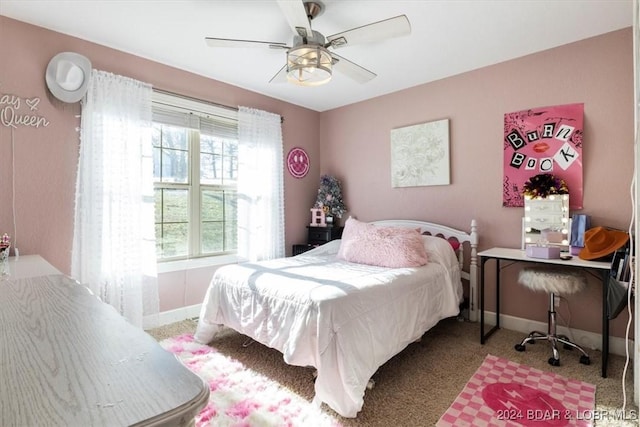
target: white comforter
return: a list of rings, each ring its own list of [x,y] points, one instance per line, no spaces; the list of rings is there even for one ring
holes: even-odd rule
[[[202,308],[195,338],[202,343],[210,342],[223,324],[283,353],[285,362],[292,365],[316,367],[318,374],[315,384],[316,403],[325,402],[343,417],[355,417],[362,407],[367,382],[379,367],[442,319],[458,314],[462,293],[459,268],[454,252],[429,253],[429,263],[424,267],[393,269],[345,262],[335,257],[340,241],[334,241],[298,256],[254,263],[241,263],[220,268],[213,277]]]

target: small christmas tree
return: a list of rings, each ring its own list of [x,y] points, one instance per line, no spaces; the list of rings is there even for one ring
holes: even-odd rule
[[[335,177],[328,175],[321,175],[320,184],[314,208],[319,208],[323,210],[326,216],[334,216],[340,219],[346,211],[346,207],[343,201],[340,181]]]

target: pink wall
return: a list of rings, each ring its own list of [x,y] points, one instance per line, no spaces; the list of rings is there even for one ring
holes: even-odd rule
[[[75,183],[79,144],[79,136],[75,129],[79,126],[80,104],[65,104],[52,97],[47,90],[44,77],[47,64],[54,55],[63,51],[75,51],[88,57],[92,62],[93,68],[131,77],[151,84],[157,88],[230,106],[242,105],[274,112],[284,117],[283,134],[285,155],[292,146],[302,146],[309,152],[312,168],[304,179],[296,179],[285,173],[286,241],[289,252],[292,244],[305,241],[308,210],[313,204],[319,181],[319,113],[125,53],[0,16],[0,95],[16,95],[23,99],[41,98],[35,114],[45,117],[49,122],[49,126],[37,128],[0,126],[0,233],[14,234],[12,207],[12,143],[15,144],[15,193],[17,241],[21,254],[40,254],[62,272],[70,273]],[[209,268],[160,275],[161,311],[201,302],[213,269]],[[29,111],[23,101],[20,112],[26,115]]]
[[[36,112],[51,123],[46,127],[13,129],[0,125],[0,232],[13,233],[11,145],[15,145],[15,184],[18,243],[22,254],[41,254],[62,272],[69,273],[72,234],[75,178],[78,149],[79,104],[67,105],[50,98],[43,77],[47,62],[60,51],[76,51],[90,58],[95,68],[133,77],[165,90],[232,106],[243,105],[278,113],[286,118],[283,126],[285,153],[294,146],[304,146],[312,161],[310,173],[301,181],[285,174],[286,241],[289,250],[293,243],[303,242],[320,172],[334,174],[342,179],[349,213],[365,220],[404,218],[431,220],[467,230],[472,217],[480,223],[481,249],[497,246],[519,247],[521,209],[501,207],[503,113],[534,107],[577,102],[585,103],[584,174],[584,208],[581,212],[591,215],[595,224],[626,228],[631,216],[629,187],[633,171],[633,102],[632,31],[626,29],[327,112],[319,113],[115,50],[0,16],[0,93],[42,99]],[[451,186],[391,189],[389,129],[445,118],[450,118]],[[200,303],[214,267],[160,274],[161,311]],[[516,268],[504,272],[503,311],[514,316],[546,321],[546,296],[521,289],[515,282]],[[571,326],[600,333],[600,287],[596,282],[587,292],[571,297]],[[624,313],[612,323],[612,335],[623,336],[627,317]]]
[[[495,246],[520,247],[522,208],[502,208],[503,114],[528,108],[584,102],[584,209],[579,212],[591,215],[594,224],[626,229],[631,219],[630,183],[633,176],[633,91],[632,32],[629,28],[521,58],[326,112],[321,115],[321,171],[336,174],[344,181],[344,197],[351,214],[363,220],[398,218],[428,220],[467,230],[473,217],[479,224],[481,250]],[[450,147],[451,185],[430,187],[390,188],[390,129],[446,118],[450,119]],[[503,272],[502,310],[510,315],[546,322],[547,296],[522,289],[515,281],[516,267]],[[571,326],[600,333],[601,286],[595,281],[589,290],[570,298]],[[624,336],[627,316],[625,312],[612,322],[612,335]]]

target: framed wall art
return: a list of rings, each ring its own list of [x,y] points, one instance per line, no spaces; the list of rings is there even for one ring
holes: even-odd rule
[[[449,119],[435,121],[391,130],[391,177],[392,187],[404,187],[423,186],[446,185],[450,184],[449,135]]]

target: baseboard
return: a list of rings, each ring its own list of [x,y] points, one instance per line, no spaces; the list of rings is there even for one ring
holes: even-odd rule
[[[202,304],[193,305],[167,311],[161,312],[158,315],[158,326],[162,326],[173,323],[188,319],[191,319],[199,316]]]
[[[573,328],[568,328],[558,325],[557,328],[559,333],[566,335],[576,343],[586,349],[597,350],[602,351],[602,338],[601,334],[591,332]],[[501,314],[500,318],[501,328],[503,328],[527,334],[533,330],[537,330],[543,332],[547,332],[547,323]],[[609,341],[609,353],[626,357],[626,352],[625,339],[617,337],[610,336]],[[494,325],[496,317],[494,312],[485,311],[485,324]],[[629,346],[629,355],[632,360],[634,356],[634,341],[630,339]]]

